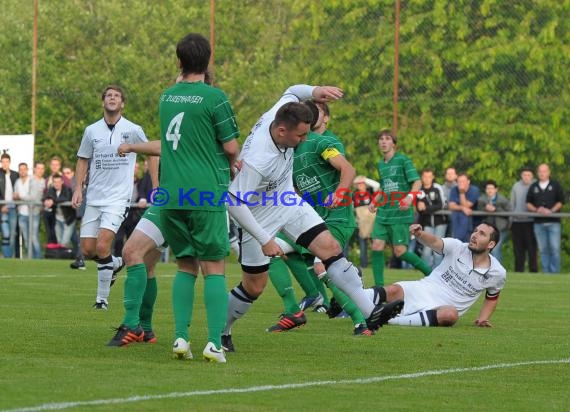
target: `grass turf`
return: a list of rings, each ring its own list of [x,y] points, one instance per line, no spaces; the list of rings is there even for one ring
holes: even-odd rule
[[[171,313],[170,287],[175,269],[174,264],[160,264],[157,268],[159,291],[154,320],[158,344],[133,344],[119,349],[105,346],[122,319],[123,272],[112,290],[109,311],[96,311],[91,308],[96,290],[96,266],[90,261],[86,271],[70,270],[68,261],[30,261],[0,260],[0,409],[113,411],[122,410],[270,411],[307,409],[329,411],[373,409],[446,411],[473,410],[569,410],[570,396],[566,387],[570,379],[569,306],[570,275],[509,274],[491,329],[472,327],[480,306],[480,301],[453,328],[416,328],[388,326],[372,337],[353,337],[350,319],[328,319],[326,315],[308,312],[308,326],[285,333],[269,334],[264,330],[276,322],[282,309],[280,301],[271,285],[243,319],[237,322],[233,332],[237,352],[227,354],[228,364],[210,364],[201,360],[201,352],[206,343],[207,332],[202,297],[202,280],[198,281],[191,340],[195,360],[183,362],[172,359],[173,323]],[[419,271],[387,271],[387,282],[419,278]],[[228,289],[236,285],[240,278],[238,265],[228,264]],[[525,364],[549,359],[558,363]],[[371,273],[367,269],[365,279],[370,285]]]

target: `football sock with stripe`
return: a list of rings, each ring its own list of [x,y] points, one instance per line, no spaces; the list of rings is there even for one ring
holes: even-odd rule
[[[438,326],[437,314],[437,310],[429,310],[425,311],[422,311],[408,315],[401,315],[394,318],[390,319],[388,323],[392,325],[409,326],[422,326],[427,327],[431,326],[433,327]]]
[[[271,259],[269,267],[269,277],[272,283],[283,302],[285,314],[296,314],[300,309],[297,302],[288,268],[284,261],[279,257]]]
[[[98,279],[97,300],[98,302],[102,301],[107,302],[110,294],[110,285],[113,272],[113,259],[112,255],[108,255],[107,257],[103,258],[97,258],[93,259],[97,262]]]
[[[332,283],[325,274],[322,278],[325,284],[328,286],[337,302],[349,315],[353,321],[354,325],[365,323],[365,318],[361,312],[351,299]]]
[[[231,335],[231,329],[236,320],[242,317],[246,313],[257,298],[249,295],[245,290],[241,282],[240,284],[232,289],[229,294],[227,317],[227,322],[222,334],[227,335]]]
[[[422,272],[427,277],[431,272],[431,267],[424,262],[421,258],[414,253],[409,251],[407,251],[398,258],[409,263]]]
[[[374,286],[384,286],[384,276],[385,258],[384,251],[376,251],[372,250],[372,266],[374,281]]]
[[[172,301],[175,326],[175,339],[182,338],[187,341],[189,341],[189,333],[188,328],[192,320],[194,298],[194,294],[196,279],[196,275],[187,272],[177,271],[173,282],[172,291]]]
[[[154,306],[157,296],[157,281],[155,277],[147,278],[146,282],[146,286],[143,297],[139,315],[140,321],[141,326],[145,332],[152,331],[152,321]]]
[[[362,281],[359,276],[356,267],[343,256],[339,255],[323,261],[329,277],[331,281],[353,301],[365,317],[369,317],[375,306],[366,292],[364,291]]]
[[[135,329],[140,324],[139,314],[147,281],[147,274],[146,267],[143,263],[127,267],[127,275],[124,284],[124,294],[123,301],[125,312],[124,318],[122,323],[131,329]]]
[[[221,348],[221,333],[226,324],[228,304],[228,294],[226,288],[226,280],[224,274],[211,274],[204,277],[204,302],[206,310],[208,330],[208,342],[212,342],[217,348]]]

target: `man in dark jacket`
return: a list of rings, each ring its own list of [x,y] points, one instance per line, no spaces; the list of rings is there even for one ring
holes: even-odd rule
[[[12,203],[13,199],[13,191],[15,183],[19,176],[17,172],[10,169],[11,156],[5,152],[0,157],[1,166],[0,177],[0,201],[7,202],[0,204],[1,214],[2,244],[2,252],[4,257],[12,257],[14,253],[16,241],[17,229],[17,213],[16,206]]]
[[[444,209],[446,202],[442,186],[434,182],[434,171],[430,168],[426,168],[421,173],[421,183],[422,181],[421,193],[418,197],[416,206],[419,214],[419,218],[418,222],[422,225],[424,231],[441,238],[445,237],[447,225],[447,219],[445,215],[434,214],[434,212]],[[426,264],[433,268],[441,263],[443,256],[437,253],[425,245],[422,250],[422,258]]]
[[[51,209],[54,213],[56,222],[55,227],[56,235],[58,243],[62,245],[69,246],[70,242],[75,226],[76,212],[70,205],[73,193],[70,187],[64,185],[63,178],[61,174],[57,174],[52,177],[52,185],[48,190],[44,200],[44,207],[47,211]],[[68,202],[67,206],[62,204]]]
[[[534,230],[541,258],[542,271],[545,273],[559,273],[561,262],[560,256],[561,236],[561,219],[558,217],[552,217],[551,214],[559,212],[563,205],[564,201],[564,193],[560,184],[556,181],[550,179],[550,170],[548,164],[541,164],[537,170],[538,181],[533,183],[529,188],[527,195],[527,207],[530,212],[535,212],[540,214],[544,217],[535,217]]]

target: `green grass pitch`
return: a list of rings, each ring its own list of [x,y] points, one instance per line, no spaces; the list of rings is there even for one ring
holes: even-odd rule
[[[200,359],[207,335],[202,295],[203,280],[199,280],[191,336],[194,361],[178,361],[171,358],[173,335],[170,292],[175,267],[172,263],[159,265],[157,271],[159,290],[154,321],[158,344],[133,344],[123,348],[110,348],[105,345],[122,319],[123,272],[111,292],[110,309],[105,312],[92,310],[96,285],[95,265],[89,261],[87,271],[70,270],[68,261],[32,261],[0,260],[0,410],[145,411],[180,410],[205,411],[347,411],[351,410],[432,411],[570,411],[570,279],[569,275],[509,274],[491,329],[472,327],[480,306],[480,301],[452,328],[418,328],[386,326],[373,337],[353,337],[350,319],[328,319],[326,315],[309,312],[307,326],[287,333],[269,334],[264,329],[276,322],[281,309],[280,300],[270,284],[248,314],[235,325],[233,333],[237,352],[227,354],[228,364],[209,364]],[[419,271],[387,271],[387,282],[419,278]],[[228,264],[228,289],[236,285],[240,278],[238,265]],[[364,278],[370,284],[371,272],[367,270]]]

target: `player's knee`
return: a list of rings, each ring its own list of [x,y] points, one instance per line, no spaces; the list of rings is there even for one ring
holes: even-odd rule
[[[452,326],[458,321],[459,317],[458,312],[455,308],[451,307],[444,307],[446,308],[441,308],[437,310],[437,317],[439,326]]]
[[[371,247],[372,251],[384,251],[385,246],[383,243],[376,239],[373,239]]]
[[[250,277],[248,276],[242,280],[242,284],[246,292],[251,296],[256,298],[260,296],[263,292],[265,288],[267,281],[267,276]]]
[[[389,302],[400,299],[403,299],[404,295],[403,290],[401,286],[396,284],[392,284],[394,285],[389,285],[384,287],[384,289],[386,293],[386,300]]]
[[[137,247],[133,247],[137,245],[130,244],[127,242],[124,247],[122,251],[122,256],[126,266],[131,266],[143,262],[144,258],[144,255],[141,255],[141,249]]]

